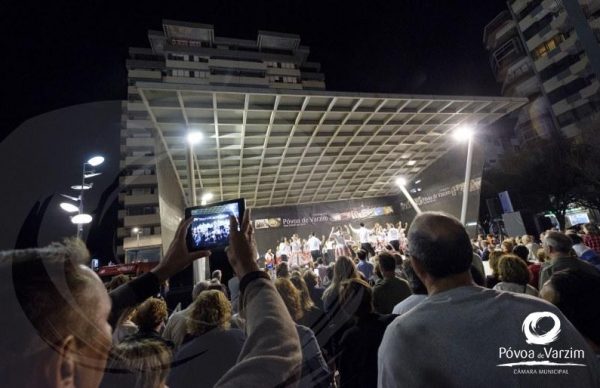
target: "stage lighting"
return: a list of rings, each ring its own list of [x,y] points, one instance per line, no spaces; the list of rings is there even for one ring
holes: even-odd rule
[[[407,182],[407,180],[406,179],[402,177],[397,177],[395,181],[396,185],[401,186],[406,186]]]
[[[472,127],[467,125],[463,125],[454,131],[453,136],[455,140],[460,141],[460,142],[469,140],[473,135],[474,132]]]
[[[197,144],[202,141],[203,137],[203,133],[198,131],[189,131],[187,135],[187,140],[189,144],[193,145]]]

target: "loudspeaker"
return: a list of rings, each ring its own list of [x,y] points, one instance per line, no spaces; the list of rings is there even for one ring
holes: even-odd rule
[[[510,236],[523,236],[526,232],[525,226],[522,218],[520,212],[513,212],[511,213],[506,213],[502,215],[503,220],[506,232]]]
[[[553,224],[552,224],[551,220],[543,215],[536,215],[535,219],[535,223],[537,228],[540,232],[541,233],[542,232],[553,228]]]
[[[495,219],[501,216],[502,212],[502,209],[501,204],[499,199],[494,197],[495,198],[490,198],[486,199],[486,203],[489,215],[490,214],[491,219]]]
[[[527,234],[533,236],[537,239],[537,236],[543,231],[539,229],[538,230],[538,226],[536,222],[536,215],[529,211],[521,211],[521,216],[523,220]]]

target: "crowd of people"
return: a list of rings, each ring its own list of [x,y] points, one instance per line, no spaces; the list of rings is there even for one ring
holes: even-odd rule
[[[162,261],[152,271],[132,280],[121,277],[104,286],[94,272],[83,265],[89,257],[80,240],[41,248],[0,252],[0,286],[2,290],[1,381],[8,386],[47,387],[279,387],[413,387],[600,386],[600,311],[597,300],[600,290],[600,234],[594,225],[586,225],[585,230],[547,231],[536,241],[531,235],[498,241],[491,235],[471,240],[460,222],[446,214],[429,212],[416,216],[405,238],[404,229],[395,225],[334,229],[329,238],[308,237],[309,258],[298,260],[290,246],[289,260],[267,262],[264,269],[258,266],[254,233],[248,210],[240,222],[232,217],[227,258],[237,275],[225,284],[220,271],[193,287],[191,304],[171,313],[160,295],[160,284],[209,252],[188,252],[184,236],[191,222],[183,221]],[[526,343],[522,323],[532,313],[549,312],[560,321],[560,332],[550,346],[558,350],[580,349],[582,357],[573,362],[579,366],[561,366],[562,373],[517,373],[503,365],[500,348],[543,352],[538,345]],[[339,252],[335,234],[345,239]],[[545,365],[533,370],[550,370]]]
[[[266,266],[273,266],[281,262],[288,262],[292,265],[300,266],[315,263],[320,257],[326,265],[334,261],[341,256],[353,256],[358,249],[363,249],[373,256],[377,253],[386,250],[399,250],[406,247],[406,241],[405,232],[407,224],[403,227],[401,222],[381,224],[375,222],[371,229],[365,227],[365,224],[361,222],[357,230],[349,224],[333,227],[328,236],[322,235],[319,239],[313,231],[306,239],[302,238],[296,233],[289,237],[284,237],[276,242],[275,248],[269,248],[265,255]]]

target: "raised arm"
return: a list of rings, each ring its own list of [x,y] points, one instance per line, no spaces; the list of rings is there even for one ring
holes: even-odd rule
[[[149,272],[123,285],[112,291],[109,295],[112,301],[111,312],[109,318],[109,322],[114,328],[118,320],[121,315],[126,308],[135,306],[151,296],[156,295],[159,291],[161,283],[183,270],[195,260],[202,257],[208,257],[211,251],[204,251],[188,252],[185,236],[192,221],[191,219],[181,221],[174,237],[167,252],[158,265]]]
[[[247,322],[245,328],[247,337],[237,362],[217,383],[214,387],[228,387],[235,388],[249,386],[262,386],[266,387],[287,386],[299,379],[302,357],[300,345],[295,325],[273,283],[264,272],[260,271],[256,263],[254,231],[250,221],[250,212],[246,209],[240,230],[237,230],[238,222],[234,217],[231,218],[230,237],[230,244],[227,250],[228,259],[240,279],[240,309]]]

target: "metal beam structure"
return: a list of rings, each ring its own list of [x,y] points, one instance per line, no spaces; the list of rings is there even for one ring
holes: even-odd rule
[[[249,207],[267,207],[375,197],[400,192],[393,181],[398,175],[412,180],[455,145],[450,133],[463,123],[482,128],[526,104],[528,100],[520,98],[454,96],[423,96],[334,92],[324,91],[249,89],[182,84],[138,82],[137,86],[162,141],[177,172],[183,193],[189,191],[185,159],[185,133],[190,129],[203,131],[205,140],[194,147],[194,159],[200,184],[199,193],[212,192],[216,199],[224,200],[245,197]]]

